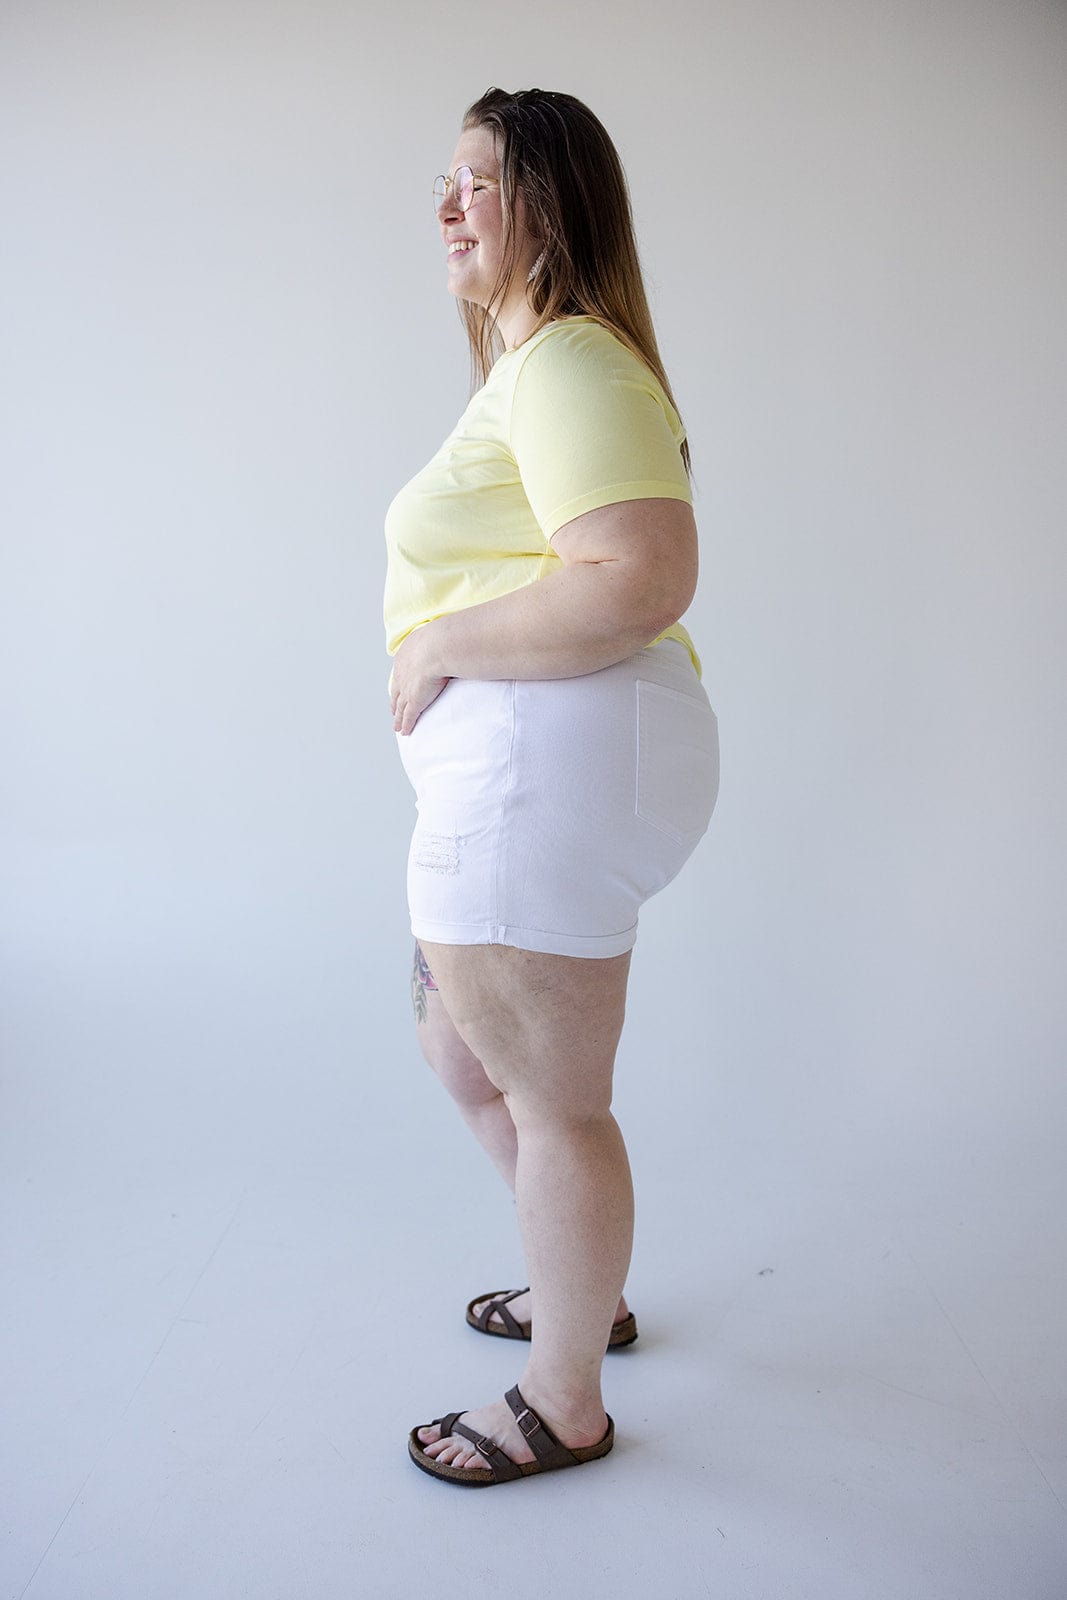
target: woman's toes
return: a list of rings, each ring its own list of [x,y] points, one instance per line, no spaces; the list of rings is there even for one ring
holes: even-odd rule
[[[488,1470],[488,1465],[472,1443],[454,1435],[442,1437],[436,1424],[417,1427],[416,1434],[424,1448],[425,1454],[435,1460],[461,1468],[471,1468]]]
[[[434,1459],[441,1459],[454,1443],[449,1436],[441,1437],[439,1428],[433,1425],[418,1430],[419,1435],[422,1440],[425,1453]],[[431,1435],[429,1439],[424,1438],[427,1434]]]
[[[474,1315],[479,1316],[486,1305],[491,1305],[495,1308],[488,1318],[489,1326],[493,1328],[506,1329],[507,1325],[499,1306],[501,1298],[511,1291],[500,1291],[494,1296],[489,1296],[474,1305]],[[520,1323],[528,1320],[530,1297],[528,1290],[521,1295],[508,1301],[508,1310]]]

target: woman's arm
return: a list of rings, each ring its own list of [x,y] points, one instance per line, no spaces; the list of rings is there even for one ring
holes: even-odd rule
[[[658,498],[624,501],[586,513],[561,527],[552,540],[563,566],[545,577],[505,595],[439,618],[414,630],[395,653],[390,688],[395,730],[407,734],[450,677],[541,679],[584,675],[622,660],[652,640],[686,611],[696,589],[697,539],[692,506],[681,499]]]

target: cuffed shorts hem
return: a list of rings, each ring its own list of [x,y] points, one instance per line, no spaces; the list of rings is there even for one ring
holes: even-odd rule
[[[411,921],[411,930],[416,939],[445,944],[479,945],[484,944],[503,944],[536,952],[588,958],[605,958],[624,953],[634,947],[637,938],[638,926],[636,922],[629,928],[614,934],[585,936],[496,924],[440,923],[414,917]]]

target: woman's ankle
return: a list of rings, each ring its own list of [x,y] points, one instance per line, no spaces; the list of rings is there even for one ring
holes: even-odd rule
[[[539,1414],[555,1431],[560,1427],[570,1436],[588,1436],[574,1442],[596,1443],[603,1436],[607,1416],[599,1386],[591,1390],[578,1391],[566,1384],[546,1382],[531,1374],[524,1374],[516,1384],[526,1404]]]

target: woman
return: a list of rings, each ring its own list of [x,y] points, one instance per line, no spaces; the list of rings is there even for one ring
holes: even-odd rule
[[[484,1486],[598,1458],[613,1448],[615,1426],[603,1407],[599,1374],[606,1349],[637,1337],[622,1294],[633,1240],[633,1193],[625,1143],[610,1111],[612,1074],[640,905],[675,876],[707,828],[718,789],[717,726],[689,635],[678,622],[696,590],[697,544],[684,431],[661,366],[638,263],[625,178],[611,139],[587,107],[567,94],[490,90],[466,112],[448,175],[434,193],[451,292],[458,298],[481,386],[436,457],[396,496],[387,513],[386,637],[393,662],[389,690],[400,756],[417,794],[418,818],[408,862],[408,898],[416,944],[413,984],[422,1050],[515,1195],[530,1288],[483,1297],[468,1306],[468,1321],[485,1333],[530,1340],[529,1360],[507,1396],[411,1430],[408,1450],[420,1469],[455,1483]]]

